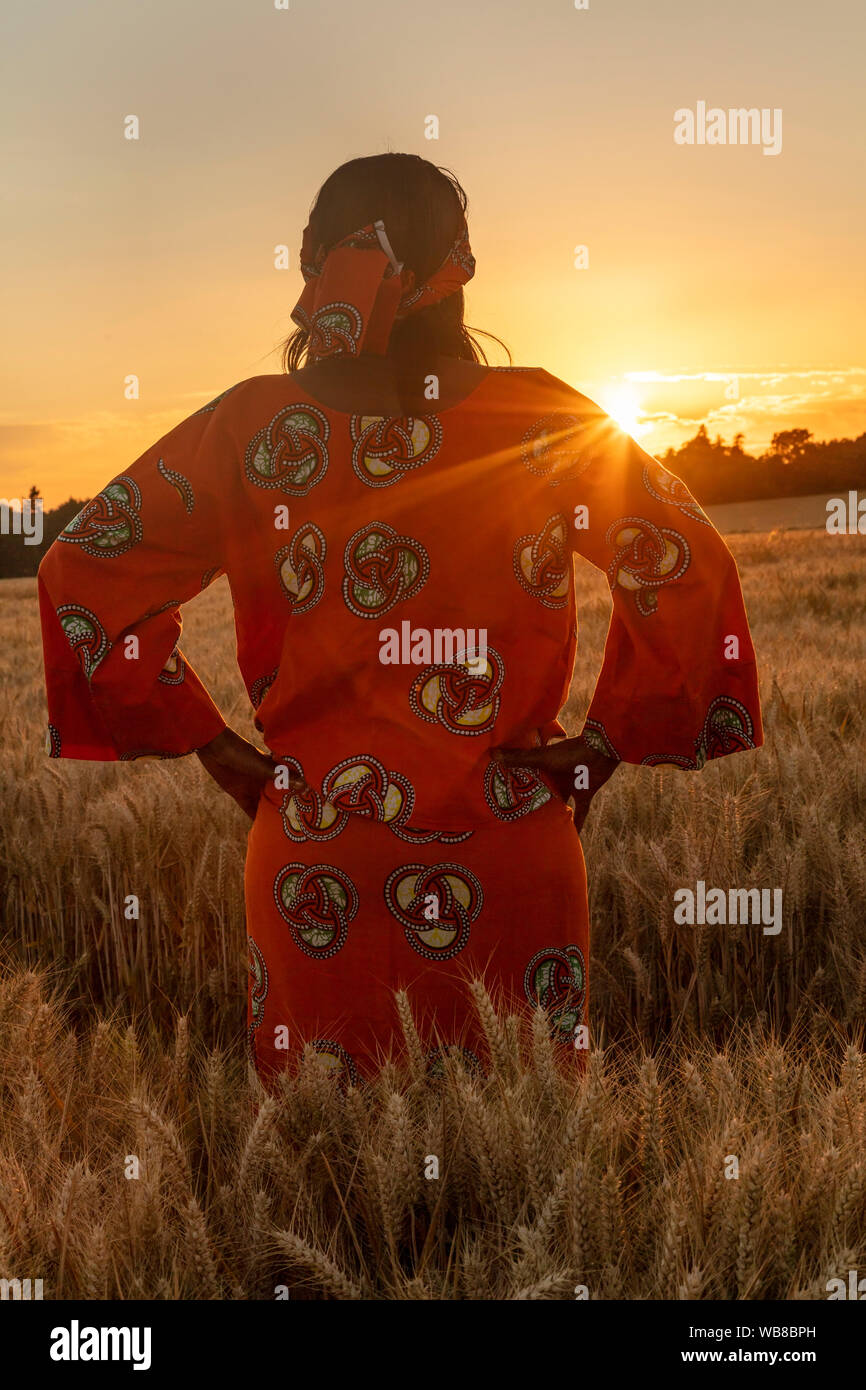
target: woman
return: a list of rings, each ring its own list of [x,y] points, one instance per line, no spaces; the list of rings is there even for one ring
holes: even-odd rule
[[[453,177],[416,156],[391,154],[348,162],[324,183],[311,213],[300,256],[305,283],[282,374],[246,379],[177,426],[85,507],[48,552],[39,572],[52,756],[97,759],[197,756],[252,820],[245,875],[250,962],[248,1037],[259,1072],[269,1075],[310,1043],[346,1078],[369,1074],[397,1035],[394,990],[407,988],[430,1063],[453,1045],[483,1065],[483,1049],[468,996],[467,979],[482,974],[504,999],[546,1009],[552,1032],[568,1049],[586,1042],[588,911],[579,829],[593,795],[621,761],[696,769],[706,761],[762,742],[754,657],[734,561],[690,493],[586,398],[542,369],[491,368],[463,323],[463,286],[473,274],[462,189]],[[238,634],[238,661],[270,758],[229,728],[177,646],[180,606],[224,572],[230,580]],[[576,640],[571,554],[577,550],[608,574],[614,604],[604,663],[582,736],[568,740],[556,718],[570,687]]]

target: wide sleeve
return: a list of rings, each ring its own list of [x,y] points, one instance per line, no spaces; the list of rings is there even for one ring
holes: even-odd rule
[[[569,426],[568,471],[560,486],[567,495],[572,547],[606,573],[612,596],[612,614],[602,666],[584,728],[586,739],[601,751],[629,763],[672,764],[690,771],[717,757],[760,746],[763,740],[755,656],[736,564],[727,546],[681,480],[664,468],[590,401],[580,397],[580,406]]]
[[[49,718],[47,750],[54,757],[114,761],[146,756],[178,757],[206,744],[226,726],[220,712],[178,646],[182,623],[179,606],[206,587],[225,567],[226,518],[232,514],[236,449],[216,400],[174,428],[88,503],[52,544],[39,567],[38,585]]]

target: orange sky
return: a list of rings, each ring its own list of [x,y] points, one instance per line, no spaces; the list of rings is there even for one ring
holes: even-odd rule
[[[738,0],[696,7],[693,0],[594,0],[581,12],[568,0],[436,0],[292,0],[287,12],[263,0],[152,0],[140,6],[85,0],[74,6],[32,7],[4,18],[4,49],[15,55],[6,82],[5,322],[2,352],[2,496],[12,499],[37,483],[48,504],[90,495],[187,414],[236,380],[278,368],[275,352],[301,285],[295,257],[309,205],[323,178],[345,158],[392,149],[413,151],[453,169],[466,187],[477,273],[467,292],[468,320],[505,338],[517,363],[546,366],[627,419],[645,447],[658,452],[691,436],[700,422],[729,439],[739,430],[756,450],[778,429],[806,425],[821,439],[866,430],[866,316],[863,311],[862,53],[866,26],[861,0]],[[758,145],[677,145],[673,113],[701,102],[782,111],[782,153],[767,156]],[[123,120],[133,112],[142,122],[139,141],[123,139]],[[274,246],[290,246],[292,269],[274,269]],[[141,399],[124,401],[124,378],[140,377]],[[439,140],[425,140],[425,116],[439,116]],[[576,245],[588,246],[589,268],[574,269]]]

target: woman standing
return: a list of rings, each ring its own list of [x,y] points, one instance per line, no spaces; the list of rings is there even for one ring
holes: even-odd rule
[[[484,1062],[465,982],[482,974],[505,1000],[546,1009],[552,1032],[568,1048],[581,1038],[587,1010],[588,908],[579,830],[592,796],[621,761],[699,769],[707,759],[758,746],[762,740],[754,657],[736,569],[728,549],[682,483],[625,436],[595,404],[542,369],[489,368],[463,321],[463,286],[474,273],[462,190],[453,177],[416,156],[392,154],[351,161],[334,172],[317,195],[301,250],[305,289],[292,316],[300,327],[286,345],[286,373],[243,380],[172,430],[88,504],[51,547],[39,571],[52,756],[107,760],[195,753],[253,820],[246,859],[250,1048],[262,1074],[292,1063],[307,1042],[349,1079],[371,1072],[397,1035],[394,990],[407,988],[431,1063],[451,1045]],[[180,605],[225,572],[237,615],[238,661],[270,758],[230,730],[178,647]],[[576,550],[608,574],[614,606],[603,666],[582,737],[557,741],[577,644],[571,556]]]

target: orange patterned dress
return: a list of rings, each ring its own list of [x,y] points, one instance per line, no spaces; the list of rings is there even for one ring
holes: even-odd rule
[[[557,717],[567,697],[577,645],[572,556],[577,551],[607,574],[614,602],[604,661],[584,731],[591,743],[627,762],[691,768],[762,742],[754,656],[736,568],[727,547],[682,483],[615,426],[593,402],[541,369],[491,369],[462,403],[411,419],[338,412],[305,394],[291,375],[263,375],[239,383],[176,427],[87,504],[46,554],[39,575],[52,757],[113,760],[186,755],[215,737],[225,722],[178,646],[181,605],[225,572],[236,614],[238,661],[264,742],[281,762],[301,771],[311,791],[299,797],[268,786],[250,832],[245,873],[250,980],[247,1028],[252,1054],[263,1075],[285,1065],[308,1042],[348,1079],[368,1074],[398,1037],[394,990],[407,989],[431,1065],[451,1046],[485,1064],[466,981],[480,974],[508,1006],[544,1007],[554,1035],[571,1049],[587,1017],[588,912],[583,858],[571,811],[543,776],[492,761],[494,746],[534,746],[563,731]]]

